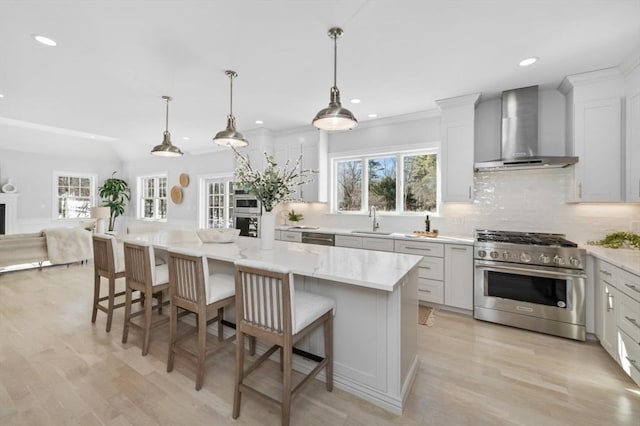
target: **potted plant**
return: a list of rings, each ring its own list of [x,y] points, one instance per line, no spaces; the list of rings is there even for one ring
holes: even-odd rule
[[[124,213],[124,208],[130,199],[130,190],[128,184],[125,180],[115,177],[116,172],[114,171],[111,178],[106,179],[101,187],[98,188],[99,195],[103,200],[102,205],[110,208],[110,217],[108,230],[113,232],[115,225],[115,219]]]
[[[289,221],[295,224],[299,223],[298,222],[303,220],[304,218],[303,214],[299,213],[296,213],[293,209],[288,212],[288,217]]]

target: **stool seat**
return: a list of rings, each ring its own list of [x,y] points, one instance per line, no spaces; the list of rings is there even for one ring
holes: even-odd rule
[[[296,290],[295,295],[295,302],[293,314],[293,334],[297,334],[324,314],[335,310],[336,305],[334,300],[326,297],[303,291]]]
[[[209,276],[207,290],[207,304],[211,304],[235,295],[235,285],[234,276],[230,274],[214,273]]]

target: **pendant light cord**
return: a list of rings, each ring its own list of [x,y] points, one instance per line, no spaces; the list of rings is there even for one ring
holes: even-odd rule
[[[168,132],[168,126],[169,108],[169,99],[167,96],[166,101],[166,127],[165,132]]]
[[[337,87],[337,36],[335,35],[333,36],[334,42],[334,87]]]
[[[233,106],[233,81],[234,75],[232,74],[229,75],[230,79],[230,116],[233,116],[232,108]]]

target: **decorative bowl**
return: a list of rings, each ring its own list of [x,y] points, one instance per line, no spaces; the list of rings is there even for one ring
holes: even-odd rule
[[[241,229],[227,228],[213,228],[209,229],[199,229],[196,231],[199,238],[203,243],[229,243],[234,241],[239,235]]]

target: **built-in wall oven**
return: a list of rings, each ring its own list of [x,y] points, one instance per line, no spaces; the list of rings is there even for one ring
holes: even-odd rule
[[[250,194],[244,188],[235,188],[233,198],[233,208],[234,226],[236,229],[240,229],[240,235],[258,238],[260,235],[260,220],[262,211],[260,202],[254,195]]]
[[[586,276],[584,270],[585,252],[559,234],[526,233],[497,231],[477,231],[475,247],[474,302],[474,318],[579,340],[585,340],[585,313],[586,295],[585,290]]]

